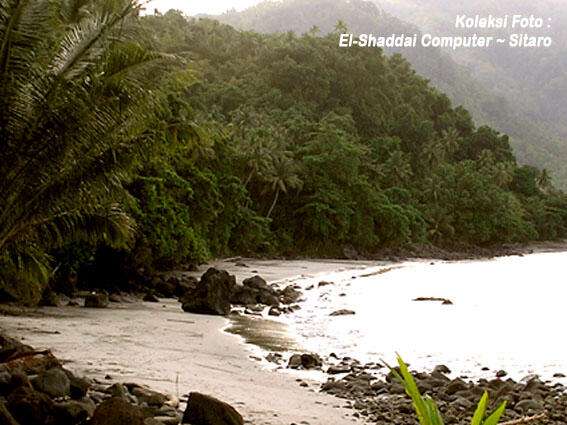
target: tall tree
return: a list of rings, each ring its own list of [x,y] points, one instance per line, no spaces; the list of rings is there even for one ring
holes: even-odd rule
[[[139,42],[136,36],[137,16],[140,6],[136,1],[110,1],[101,3],[41,0],[0,0],[0,197],[3,201],[0,213],[0,278],[6,284],[19,275],[36,282],[45,282],[50,272],[48,250],[72,241],[105,242],[111,244],[124,244],[132,232],[132,222],[119,205],[127,201],[126,191],[122,188],[122,180],[134,147],[145,140],[145,131],[156,101],[156,92],[151,91],[173,69],[169,66],[178,59],[153,52]]]

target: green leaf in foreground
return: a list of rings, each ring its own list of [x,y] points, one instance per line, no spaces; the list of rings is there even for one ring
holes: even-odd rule
[[[406,392],[412,400],[418,416],[419,420],[422,425],[443,425],[443,421],[438,408],[434,400],[427,396],[423,397],[420,393],[416,384],[406,365],[399,354],[396,354],[400,372],[396,370],[383,361],[383,362],[397,379],[401,382],[404,387]],[[488,393],[485,391],[478,404],[470,424],[473,425],[497,425],[506,407],[506,402],[504,402],[488,417],[483,421],[488,401]]]
[[[506,401],[505,401],[483,422],[483,425],[495,425],[499,422],[500,418],[504,412],[506,405]]]

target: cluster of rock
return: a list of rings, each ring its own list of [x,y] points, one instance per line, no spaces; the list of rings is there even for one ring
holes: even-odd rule
[[[439,365],[430,373],[412,373],[421,394],[430,396],[437,404],[446,424],[469,425],[479,401],[485,390],[489,395],[488,411],[496,409],[502,402],[506,401],[506,408],[501,421],[516,421],[512,423],[534,422],[533,419],[545,419],[547,425],[567,425],[567,388],[559,382],[553,385],[543,382],[535,375],[526,377],[520,383],[510,379],[503,379],[507,374],[504,370],[494,371],[494,380],[481,379],[477,382],[473,382],[463,377],[452,379],[446,376],[452,372],[445,365]],[[352,416],[364,418],[366,422],[384,425],[420,425],[415,409],[402,384],[390,372],[385,376],[377,371],[386,367],[382,364],[373,362],[364,364],[350,357],[339,358],[333,353],[324,358],[314,353],[299,353],[290,355],[286,365],[283,355],[277,353],[271,353],[265,358],[269,361],[290,369],[311,370],[319,370],[329,375],[327,381],[320,386],[320,391],[348,400],[347,406],[356,410]],[[301,386],[308,386],[303,380],[297,379]],[[557,373],[558,378],[565,376]]]
[[[69,296],[62,293],[57,293],[47,290],[39,304],[41,306],[50,306],[54,307],[71,306],[83,306],[91,308],[104,308],[108,307],[110,303],[133,303],[141,300],[149,302],[159,302],[159,298],[179,298],[186,292],[195,288],[197,281],[194,277],[186,276],[164,278],[160,276],[154,278],[144,287],[134,287],[131,292],[127,292],[116,289],[110,292],[105,289],[99,289],[76,291],[70,294]]]
[[[446,424],[468,424],[484,391],[489,391],[489,410],[493,410],[506,400],[507,406],[501,421],[509,421],[546,414],[548,425],[564,425],[566,421],[565,413],[567,409],[567,389],[559,383],[554,385],[545,384],[535,376],[526,379],[519,383],[511,379],[504,380],[496,377],[490,380],[481,379],[477,382],[468,381],[462,378],[450,379],[446,374],[451,372],[446,366],[440,365],[430,373],[412,373],[421,393],[432,397],[439,407]],[[419,424],[414,408],[401,383],[390,372],[385,379],[378,379],[370,369],[380,368],[377,364],[362,365],[347,358],[342,367],[334,366],[329,368],[329,373],[348,373],[339,380],[332,376],[321,386],[321,391],[349,400],[349,405],[358,411],[354,415],[364,417],[367,421],[378,424],[392,424],[415,425]],[[498,376],[506,375],[499,371]]]
[[[268,285],[264,279],[259,276],[254,276],[245,280],[239,285],[234,276],[223,270],[218,270],[210,267],[202,276],[195,286],[183,294],[180,299],[184,311],[203,314],[228,315],[231,311],[232,305],[246,306],[250,312],[261,310],[268,305],[270,315],[277,315],[291,311],[298,307],[289,305],[297,302],[301,296],[301,292],[292,285],[280,290]]]
[[[159,302],[159,298],[177,298],[181,303],[184,311],[201,314],[224,315],[230,314],[233,306],[243,306],[245,314],[258,314],[267,308],[269,315],[274,316],[293,312],[301,307],[296,303],[301,299],[302,293],[297,286],[289,285],[282,289],[268,285],[264,279],[259,276],[254,276],[245,280],[240,284],[236,282],[236,277],[225,271],[210,267],[198,280],[194,277],[183,274],[175,276],[156,276],[149,281],[143,292],[136,292],[128,293],[121,291],[109,292],[105,290],[79,291],[69,297],[63,294],[58,294],[48,291],[44,295],[40,305],[45,306],[84,306],[90,308],[106,308],[112,303],[130,303],[142,300],[148,302]]]
[[[63,367],[50,351],[36,351],[14,339],[0,334],[0,423],[7,425],[177,425],[181,423],[207,425],[243,425],[243,418],[233,407],[210,396],[194,392],[189,394],[185,412],[179,411],[180,403],[176,397],[163,394],[133,383],[105,385],[95,380],[78,377]]]

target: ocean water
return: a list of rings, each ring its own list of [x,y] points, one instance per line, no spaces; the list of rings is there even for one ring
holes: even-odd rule
[[[416,370],[430,370],[436,365],[445,363],[452,371],[453,376],[466,376],[470,378],[493,377],[496,370],[504,369],[512,379],[519,380],[531,374],[561,382],[566,380],[552,377],[557,373],[567,374],[567,278],[567,253],[539,253],[523,256],[513,256],[481,261],[451,262],[429,261],[409,262],[391,266],[368,267],[298,279],[293,282],[303,288],[305,300],[300,310],[279,320],[287,324],[289,337],[302,349],[326,356],[334,352],[338,357],[351,356],[363,362],[384,361],[395,364],[395,352],[399,353]],[[419,297],[439,297],[451,300],[453,305],[444,305],[435,301],[412,301]],[[328,314],[339,309],[351,309],[357,314],[333,317]],[[318,282],[323,280],[334,282],[318,288]]]

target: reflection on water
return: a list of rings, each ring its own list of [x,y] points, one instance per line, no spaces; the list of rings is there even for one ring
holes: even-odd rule
[[[564,336],[566,294],[564,266],[567,254],[559,252],[507,257],[486,261],[452,262],[425,261],[404,263],[401,267],[372,267],[354,272],[350,270],[296,281],[304,290],[305,299],[300,310],[284,318],[290,328],[288,332],[277,322],[265,323],[256,319],[238,318],[233,331],[242,334],[247,341],[273,351],[291,347],[290,334],[295,338],[295,344],[324,356],[334,352],[340,356],[353,356],[364,362],[393,359],[397,351],[416,369],[430,369],[441,363],[447,364],[457,376],[464,375],[472,378],[493,377],[496,370],[504,368],[514,380],[535,372],[547,380],[557,373],[567,374],[567,343]],[[443,305],[438,302],[414,302],[417,297],[437,297],[451,300],[453,305]],[[332,312],[341,309],[355,310],[356,315],[330,316]],[[319,280],[332,281],[331,285],[317,286]]]
[[[228,333],[236,334],[242,337],[246,343],[253,344],[264,350],[269,351],[283,352],[285,351],[299,349],[297,341],[291,333],[289,327],[284,323],[266,319],[242,316],[230,316],[231,325],[225,329]]]

